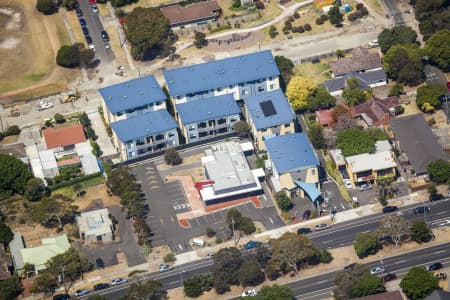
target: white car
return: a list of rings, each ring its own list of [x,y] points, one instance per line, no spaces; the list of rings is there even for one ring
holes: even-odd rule
[[[386,270],[382,267],[375,267],[371,269],[370,272],[371,275],[376,275],[383,274],[385,271]]]
[[[372,185],[370,184],[363,184],[359,186],[359,190],[362,191],[368,190],[372,189]]]
[[[97,8],[96,4],[91,4],[91,9],[93,13],[98,13],[98,6]]]
[[[242,293],[241,297],[246,297],[251,296],[249,297],[257,296],[258,294],[256,290],[254,289],[250,289]]]
[[[350,180],[348,179],[344,179],[344,184],[347,189],[353,189],[353,186]]]
[[[85,289],[80,289],[82,290],[76,290],[76,293],[75,291],[74,296],[78,297],[81,296],[85,295],[89,293],[89,290]]]
[[[162,265],[159,266],[159,272],[165,272],[173,269],[173,267],[171,266],[162,264]]]
[[[54,106],[53,103],[47,102],[43,102],[41,101],[38,105],[38,110],[43,110],[51,108]]]
[[[315,231],[318,231],[326,229],[330,227],[328,224],[322,223],[317,225],[316,225],[315,229],[317,230]]]
[[[122,284],[128,282],[128,280],[123,278],[115,278],[117,279],[113,279],[111,282],[112,287],[113,286]]]
[[[372,40],[370,41],[369,41],[368,45],[371,47],[375,47],[379,46],[378,40]]]
[[[207,260],[210,260],[214,258],[214,253],[208,253],[206,257]]]

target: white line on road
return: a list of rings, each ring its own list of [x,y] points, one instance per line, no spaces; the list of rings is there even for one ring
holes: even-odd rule
[[[342,209],[345,209],[346,208],[344,204],[342,202],[341,205]]]
[[[164,221],[162,217],[160,220],[161,224],[165,225],[164,224]]]
[[[394,264],[400,264],[406,262],[406,260],[401,260],[394,262]]]
[[[438,254],[447,252],[447,250],[442,250],[434,252],[436,254]]]
[[[180,281],[175,281],[173,282],[169,282],[169,285],[175,284],[179,282]]]
[[[271,217],[269,217],[269,222],[270,220],[271,224],[275,224],[274,223]]]
[[[448,213],[445,211],[441,211],[443,212],[434,213],[437,215],[442,215]]]
[[[181,249],[179,250],[183,250],[183,248],[181,244],[179,242],[178,247]]]

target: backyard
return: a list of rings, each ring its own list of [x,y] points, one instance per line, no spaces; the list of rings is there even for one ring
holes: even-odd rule
[[[330,74],[331,69],[326,61],[321,61],[320,63],[316,63],[308,62],[296,65],[294,69],[294,75],[299,76],[306,77],[312,80],[317,84],[323,83],[326,80],[331,79],[331,72]]]

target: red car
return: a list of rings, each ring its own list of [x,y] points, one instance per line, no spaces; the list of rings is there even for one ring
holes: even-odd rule
[[[396,274],[394,273],[390,273],[386,274],[383,278],[383,281],[386,282],[392,281],[397,279]]]
[[[96,0],[89,0],[89,5],[95,4],[96,2]]]
[[[303,214],[302,219],[306,221],[307,220],[308,220],[311,214],[311,211],[309,210],[305,210]]]

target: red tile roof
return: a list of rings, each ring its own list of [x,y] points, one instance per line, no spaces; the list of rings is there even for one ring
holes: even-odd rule
[[[80,163],[81,161],[79,157],[73,157],[73,158],[60,161],[57,162],[58,167],[66,166],[74,164]]]
[[[390,97],[383,99],[373,97],[364,103],[357,105],[352,108],[352,115],[355,117],[360,116],[364,114],[369,117],[372,121],[371,125],[376,127],[382,125],[388,125],[392,115],[389,109],[399,106],[399,101],[397,97]]]
[[[83,129],[82,125],[78,124],[72,126],[59,128],[49,128],[42,130],[43,135],[48,149],[59,147],[64,147],[76,144],[82,142],[86,141],[86,138]]]
[[[190,5],[185,7],[178,5],[179,4],[160,8],[161,11],[166,17],[169,21],[171,25],[177,25],[175,24],[194,22],[197,20],[200,20],[210,18],[216,16],[221,12],[221,8],[216,1],[209,1],[207,2],[202,2]]]
[[[336,61],[328,63],[330,66],[335,76],[349,73],[354,72],[358,72],[372,69],[381,68],[382,66],[380,55],[377,53],[370,53],[366,48],[359,47],[352,50],[351,55],[352,53],[352,58],[341,58]]]
[[[333,117],[331,109],[327,109],[329,110],[320,110],[315,112],[316,118],[319,123],[323,126],[328,126],[332,123],[333,119]]]

